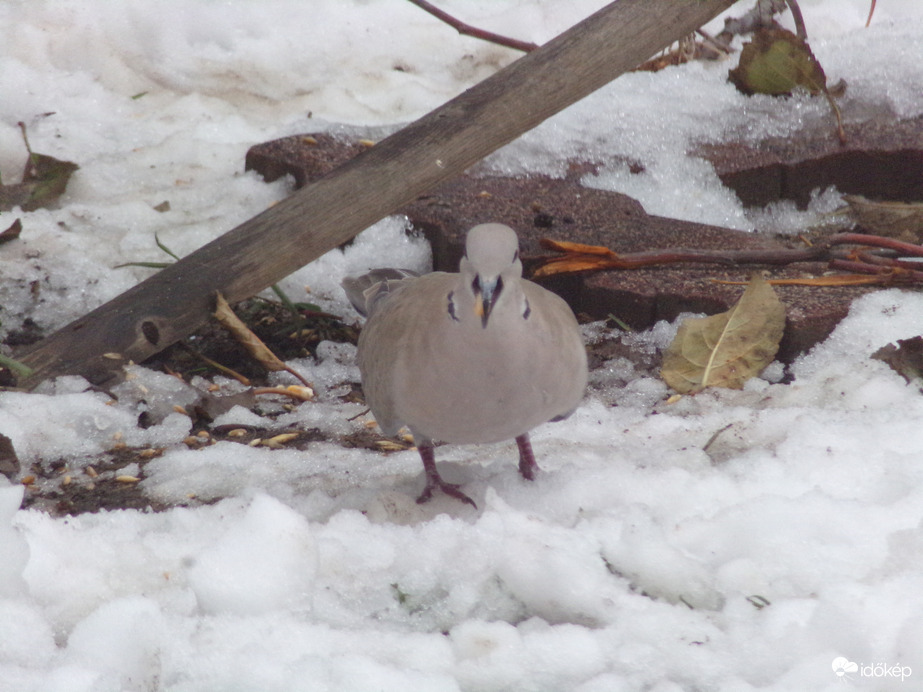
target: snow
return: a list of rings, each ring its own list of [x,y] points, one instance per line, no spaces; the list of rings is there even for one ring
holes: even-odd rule
[[[194,450],[183,443],[191,423],[172,406],[193,403],[211,382],[228,394],[240,388],[223,378],[188,383],[136,366],[114,402],[75,376],[44,384],[34,393],[0,392],[0,432],[11,439],[23,464],[65,462],[74,475],[118,443],[166,450],[144,467],[143,488],[152,501],[174,506],[163,512],[123,510],[61,518],[20,507],[24,487],[0,480],[0,690],[56,692],[135,690],[433,690],[797,690],[870,689],[923,689],[923,405],[919,390],[869,355],[884,344],[923,333],[923,296],[887,289],[857,301],[834,334],[791,366],[792,382],[783,385],[779,365],[741,391],[711,391],[670,404],[666,385],[617,357],[594,373],[584,403],[567,423],[542,426],[532,436],[543,474],[533,483],[522,483],[515,469],[515,444],[438,448],[446,478],[463,483],[479,510],[443,497],[417,506],[421,467],[414,451],[386,455],[319,441],[300,452],[224,442]],[[122,262],[165,261],[153,235],[182,256],[284,197],[290,188],[240,171],[249,145],[288,134],[359,126],[392,129],[413,120],[516,58],[515,52],[465,38],[402,0],[84,2],[8,0],[0,10],[0,174],[15,183],[25,159],[17,122],[26,122],[32,148],[81,165],[58,209],[0,216],[0,227],[22,217],[23,238],[0,249],[0,330],[15,328],[27,316],[47,330],[59,327],[151,274],[146,268],[111,269]],[[652,213],[743,228],[809,226],[831,205],[831,191],[819,191],[813,209],[744,210],[707,165],[684,156],[692,145],[736,136],[753,140],[832,125],[823,99],[743,98],[726,81],[727,64],[695,64],[654,74],[628,74],[489,158],[493,171],[562,173],[567,156],[586,156],[604,165],[584,183],[633,194]],[[916,0],[881,1],[869,30],[865,0],[801,0],[813,48],[831,80],[846,78],[845,117],[923,114],[922,5]],[[430,249],[395,217],[378,223],[345,252],[335,251],[284,281],[285,291],[354,318],[337,286],[341,276],[384,263],[426,269]],[[365,427],[360,407],[339,397],[358,378],[352,346],[324,344],[318,359],[290,363],[316,385],[317,400],[274,414],[274,427],[314,427],[334,437]],[[486,28],[541,43],[605,4],[602,0],[443,1],[440,6]],[[675,324],[627,337],[632,349],[651,354],[669,342]],[[217,422],[267,426],[261,413],[236,406]],[[858,665],[841,678],[831,664],[840,656]],[[646,172],[629,175],[626,160],[643,160]],[[604,326],[589,325],[586,339],[600,338]],[[137,425],[143,409],[153,425]]]

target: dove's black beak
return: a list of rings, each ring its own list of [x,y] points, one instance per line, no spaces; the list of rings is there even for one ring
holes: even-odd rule
[[[485,280],[479,276],[475,278],[472,286],[475,297],[475,314],[481,318],[482,327],[486,329],[490,315],[500,296],[503,288],[502,278],[498,277],[494,280],[490,281]]]

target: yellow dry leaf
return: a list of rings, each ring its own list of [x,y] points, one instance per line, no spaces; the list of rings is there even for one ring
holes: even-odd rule
[[[288,366],[271,351],[259,337],[250,330],[247,326],[233,311],[221,293],[216,291],[216,306],[214,315],[221,325],[226,328],[247,351],[256,360],[269,371],[287,371],[301,381],[306,387],[310,387],[309,383],[297,372]]]
[[[274,371],[287,370],[286,366],[247,326],[233,311],[219,291],[216,295],[216,306],[214,314],[219,323],[226,328],[247,351],[253,357],[261,363],[267,370]]]
[[[665,354],[661,374],[664,381],[676,391],[684,394],[697,392],[709,386],[741,388],[746,381],[760,372],[772,361],[777,351],[785,327],[785,308],[770,285],[759,275],[754,275],[739,301],[727,312],[703,318],[688,319],[681,325],[673,342]]]

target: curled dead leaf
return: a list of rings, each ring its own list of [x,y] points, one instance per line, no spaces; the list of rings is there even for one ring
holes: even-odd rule
[[[919,243],[923,235],[923,202],[876,201],[870,200],[860,195],[844,195],[843,198],[849,206],[849,212],[859,226],[867,231],[886,237],[896,238],[906,242]]]
[[[812,94],[824,94],[835,115],[840,142],[845,142],[846,138],[839,109],[827,87],[827,79],[823,69],[811,50],[806,40],[785,29],[775,28],[756,30],[751,41],[744,45],[737,67],[729,71],[729,79],[743,94],[788,95],[797,87],[806,88]]]
[[[596,246],[566,241],[557,241],[546,238],[542,238],[539,245],[544,249],[564,253],[562,257],[553,257],[548,259],[540,266],[536,268],[532,274],[533,278],[540,278],[560,274],[605,270],[622,266],[618,254],[603,246]]]
[[[221,325],[226,328],[253,358],[269,371],[287,371],[301,381],[306,387],[310,388],[310,384],[297,372],[289,367],[274,354],[256,334],[235,314],[226,300],[220,292],[216,292],[216,307],[213,314]]]
[[[891,343],[877,350],[871,357],[884,362],[896,372],[902,376],[908,383],[923,383],[923,337],[917,336],[907,339],[898,340],[896,345]]]
[[[819,94],[826,89],[826,75],[806,42],[788,30],[782,29],[759,29],[742,49],[738,66],[729,71],[729,78],[740,91],[748,95],[757,94],[780,95],[790,94],[796,87],[806,88],[813,94]]]
[[[11,225],[0,233],[0,243],[4,243],[19,238],[22,230],[22,224],[21,220],[16,218]]]

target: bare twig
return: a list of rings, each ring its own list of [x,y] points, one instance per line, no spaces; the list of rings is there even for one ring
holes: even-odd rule
[[[426,0],[408,0],[413,4],[434,16],[455,29],[461,34],[484,40],[517,50],[525,52],[530,52],[538,48],[537,44],[507,37],[472,26],[459,20],[436,7]]]
[[[892,238],[868,234],[852,233],[841,233],[830,236],[826,241],[826,245],[863,245],[892,250],[898,253],[915,257],[923,257],[923,246],[905,242]]]
[[[730,45],[712,36],[707,32],[700,28],[695,31],[696,33],[703,38],[703,42],[708,44],[715,50],[722,54],[728,55],[734,51],[730,46]]]
[[[798,37],[807,42],[807,33],[802,13],[798,4],[797,0],[786,0],[794,20]]]
[[[728,251],[724,250],[692,250],[673,248],[634,253],[618,254],[605,248],[557,242],[545,238],[539,242],[543,248],[560,252],[563,256],[541,257],[532,276],[536,278],[568,273],[585,273],[606,270],[624,270],[684,263],[708,263],[722,265],[785,265],[800,262],[827,262],[830,268],[857,273],[878,275],[883,283],[895,282],[912,283],[923,283],[923,264],[901,258],[923,257],[923,245],[916,245],[885,237],[854,233],[839,233],[831,236],[818,244],[798,249]]]
[[[871,2],[869,15],[868,16],[866,24],[866,28],[870,26],[870,24],[876,5],[876,0],[872,0]]]

